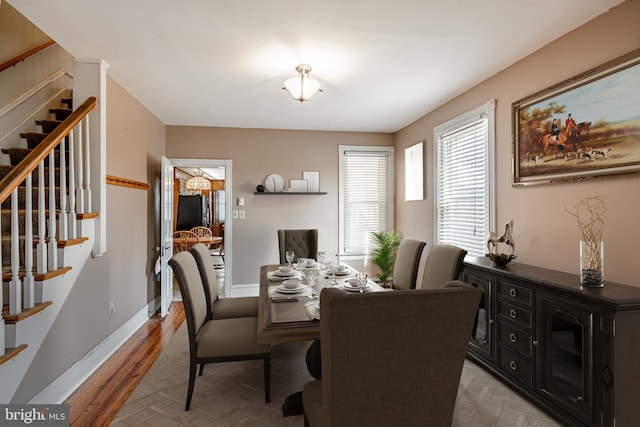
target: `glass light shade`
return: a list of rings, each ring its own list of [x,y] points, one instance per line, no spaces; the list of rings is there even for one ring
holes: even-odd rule
[[[302,102],[309,100],[319,91],[321,91],[319,82],[309,76],[309,74],[311,67],[305,65],[301,65],[295,68],[299,72],[298,76],[290,78],[285,81],[283,89],[285,89],[293,99]]]
[[[211,190],[211,182],[203,177],[198,175],[191,178],[186,181],[186,186],[187,190],[194,191]]]

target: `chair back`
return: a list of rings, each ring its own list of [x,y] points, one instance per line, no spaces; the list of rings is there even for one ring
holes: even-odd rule
[[[427,256],[421,289],[440,289],[444,283],[449,281],[458,279],[462,268],[464,258],[468,251],[455,246],[446,244],[434,244],[430,249]]]
[[[211,242],[212,242],[213,234],[210,228],[209,227],[201,226],[197,226],[190,229],[191,232],[195,233],[199,238],[211,238]],[[208,248],[210,248],[212,243],[209,243],[205,245]]]
[[[211,308],[213,304],[218,298],[218,284],[217,277],[210,252],[204,244],[198,243],[191,247],[190,252],[193,256],[197,265],[204,287],[206,306]]]
[[[198,235],[191,231],[187,230],[181,230],[173,232],[173,252],[175,253],[183,251],[188,251],[193,245],[199,241]]]
[[[334,427],[365,426],[371,427],[396,425],[405,427],[430,425],[437,426],[451,425],[458,387],[474,318],[477,310],[481,292],[474,288],[463,288],[428,290],[414,290],[348,295],[338,288],[324,288],[321,293],[322,410],[322,425],[330,425]]]
[[[277,230],[278,236],[280,264],[286,264],[286,250],[293,250],[295,255],[295,260],[301,257],[316,259],[318,250],[318,229],[298,229],[294,230]]]
[[[415,289],[417,284],[417,279],[421,255],[426,245],[425,241],[409,238],[403,238],[398,248],[393,273],[393,288],[400,290],[404,290]]]
[[[193,357],[196,353],[196,337],[201,327],[207,320],[209,310],[205,302],[206,301],[204,288],[197,264],[192,254],[188,251],[183,251],[175,254],[170,258],[168,262],[173,271],[179,286],[183,302],[188,329],[190,344],[190,349]]]

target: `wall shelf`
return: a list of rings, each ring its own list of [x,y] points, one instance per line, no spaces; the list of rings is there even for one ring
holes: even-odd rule
[[[252,194],[259,195],[325,195],[328,193],[326,192],[292,192],[285,191],[281,192],[255,192]]]

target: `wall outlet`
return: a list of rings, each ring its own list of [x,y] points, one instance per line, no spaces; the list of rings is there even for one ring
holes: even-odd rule
[[[113,301],[110,301],[108,305],[108,319],[112,319],[116,317],[116,309]]]
[[[239,210],[239,219],[245,219],[245,210]]]

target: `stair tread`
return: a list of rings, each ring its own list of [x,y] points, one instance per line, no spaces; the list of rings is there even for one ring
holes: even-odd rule
[[[37,274],[34,269],[33,274],[35,281],[44,281],[61,275],[66,273],[72,269],[72,267],[63,267],[41,274]],[[11,280],[11,273],[7,271],[9,269],[4,266],[2,276],[2,281],[7,282]],[[19,274],[19,278],[22,279],[24,276],[25,271],[21,270]]]
[[[5,348],[4,351],[4,355],[0,355],[0,365],[1,365],[17,356],[20,352],[27,348],[27,344],[22,344],[14,348]]]
[[[5,324],[14,324],[29,317],[42,311],[47,307],[53,303],[50,301],[46,301],[38,304],[35,304],[33,308],[23,309],[20,313],[16,314],[9,314],[9,305],[7,304],[3,305],[2,315],[5,320]]]

